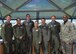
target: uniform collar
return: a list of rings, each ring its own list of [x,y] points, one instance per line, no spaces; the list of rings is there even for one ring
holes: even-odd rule
[[[31,20],[32,19],[28,20],[28,22],[26,19],[26,21],[28,24]]]
[[[43,24],[41,25],[43,26],[47,25],[45,24],[47,23]]]
[[[63,24],[65,24],[69,21],[67,20],[63,22],[65,23]]]
[[[10,22],[6,22],[8,21],[4,22],[10,24]]]
[[[22,25],[15,24],[19,27]]]

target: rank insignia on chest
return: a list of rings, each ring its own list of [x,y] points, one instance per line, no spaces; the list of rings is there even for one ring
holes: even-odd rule
[[[53,27],[53,25],[50,26]]]
[[[55,24],[54,27],[56,26]]]

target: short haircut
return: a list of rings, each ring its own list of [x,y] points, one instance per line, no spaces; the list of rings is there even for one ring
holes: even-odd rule
[[[69,18],[69,16],[65,15],[64,15],[63,18],[66,18],[64,17]]]
[[[41,18],[42,21],[42,19],[47,20],[45,18]]]
[[[5,17],[10,16],[11,18],[11,15],[8,15]]]
[[[30,17],[30,14],[26,14],[27,17],[29,15]]]
[[[16,19],[16,21],[21,20],[19,17]]]
[[[51,17],[51,18],[54,17],[56,18],[56,16],[54,15],[52,16]]]
[[[7,19],[8,16],[11,18],[11,15],[8,15],[4,17],[6,18],[4,19]]]

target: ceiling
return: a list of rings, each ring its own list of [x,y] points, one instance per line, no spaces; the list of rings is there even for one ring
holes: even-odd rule
[[[12,19],[16,19],[17,17],[21,17],[19,18],[24,19],[26,14],[30,14],[32,19],[36,19],[37,17],[42,18],[43,17],[48,18],[53,15],[55,15],[60,18],[64,15],[67,15],[72,17],[76,17],[76,0],[0,0],[0,16],[3,16],[4,17],[10,14],[12,17]]]

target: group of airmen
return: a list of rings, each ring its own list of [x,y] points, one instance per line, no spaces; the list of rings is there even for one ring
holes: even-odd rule
[[[22,23],[21,24],[21,19],[19,18],[16,19],[17,24],[13,26],[12,25],[10,22],[11,21],[11,17],[10,15],[6,16],[6,21],[5,23],[1,25],[1,35],[4,41],[4,48],[5,54],[13,54],[13,52],[14,50],[14,54],[33,54],[32,52],[34,51],[35,53],[35,54],[39,54],[40,54],[40,48],[42,48],[43,54],[62,54],[61,45],[61,39],[59,34],[64,34],[62,33],[66,34],[64,33],[69,32],[74,29],[74,27],[73,23],[69,22],[68,20],[68,16],[63,16],[63,21],[64,21],[62,25],[58,22],[56,20],[56,16],[51,16],[51,21],[48,25],[46,22],[46,19],[45,18],[41,18],[41,23],[40,27],[38,21],[33,22],[31,19],[31,18],[30,14],[27,14],[26,16],[26,20]],[[13,42],[12,37],[14,37],[14,41]],[[12,46],[13,44],[13,48]]]

